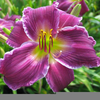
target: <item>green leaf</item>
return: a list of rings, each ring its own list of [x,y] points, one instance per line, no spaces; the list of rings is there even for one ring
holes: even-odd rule
[[[43,88],[42,88],[40,93],[43,94],[47,94],[47,91]]]
[[[70,92],[67,88],[63,89],[66,91],[64,92]]]
[[[80,80],[80,81],[84,83],[87,88],[90,92],[93,92],[93,90],[92,86],[91,86],[89,81],[85,78],[81,76],[76,75],[74,76]]]
[[[6,85],[3,80],[4,79],[0,78],[0,86],[5,85]]]
[[[35,94],[35,93],[32,89],[28,88],[25,90],[31,94]]]
[[[98,55],[96,56],[100,57],[100,52],[99,52],[95,54]],[[100,44],[99,45],[100,47]]]
[[[93,92],[93,89],[89,80],[88,81],[86,74],[87,76],[86,72],[84,72],[83,68],[80,68],[77,70],[78,69],[74,70],[75,76],[74,74],[75,78],[79,79],[82,83],[85,83],[83,84],[87,87],[88,91]]]
[[[4,49],[1,47],[0,48],[0,57],[3,57],[5,53]]]

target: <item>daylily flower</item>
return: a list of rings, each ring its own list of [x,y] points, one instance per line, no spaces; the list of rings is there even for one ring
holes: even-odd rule
[[[69,83],[74,80],[74,74],[73,69],[82,67],[83,65],[88,67],[90,68],[95,67],[100,65],[100,59],[96,56],[95,51],[93,47],[95,44],[95,40],[91,37],[88,36],[88,33],[84,27],[78,26],[80,22],[81,18],[76,17],[65,12],[57,9],[54,4],[53,6],[48,6],[35,9],[28,7],[24,9],[23,14],[22,21],[20,21],[16,22],[16,25],[12,31],[7,42],[10,46],[14,47],[13,51],[8,52],[4,55],[4,59],[2,59],[0,66],[0,71],[4,76],[4,81],[11,89],[15,90],[23,86],[29,86],[31,85],[38,80],[44,77],[45,77],[52,90],[55,92],[59,91],[63,89],[68,86]]]
[[[56,0],[59,4],[58,8],[64,11],[67,11],[67,13],[70,13],[73,7],[77,4],[81,4],[81,7],[80,16],[84,16],[82,15],[85,14],[88,10],[89,12],[89,9],[86,4],[84,0]],[[75,3],[75,4],[74,5],[74,3]]]
[[[8,36],[3,30],[3,28],[7,28],[7,29],[11,30],[11,26],[15,25],[14,24],[14,21],[7,21],[3,19],[0,18],[0,34],[4,35],[4,36],[8,37]]]
[[[1,65],[2,59],[0,57],[0,74],[1,72]]]
[[[8,13],[3,19],[7,20],[8,22],[8,20],[15,21],[17,17],[18,20],[19,19],[22,17],[19,15],[13,15],[9,16]]]
[[[3,28],[7,28],[7,29],[11,30],[11,26],[14,26],[15,22],[16,17],[17,18],[20,19],[22,17],[19,15],[13,15],[9,17],[9,15],[6,15],[2,20],[0,17],[0,34],[4,35],[4,36],[8,37],[8,36],[3,30]]]

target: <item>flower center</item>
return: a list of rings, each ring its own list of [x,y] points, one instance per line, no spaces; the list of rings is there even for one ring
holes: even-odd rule
[[[44,53],[45,51],[47,54],[47,50],[50,54],[51,48],[52,46],[53,48],[53,40],[52,31],[53,29],[50,30],[49,35],[44,31],[41,29],[41,33],[39,35],[39,49],[42,50],[44,49]]]
[[[57,58],[61,56],[62,52],[61,49],[59,53],[60,54],[55,55],[53,52],[52,54],[53,50],[58,49],[57,47],[56,49],[55,40],[52,35],[52,33],[53,29],[52,29],[47,33],[41,29],[40,31],[39,38],[39,49],[42,51],[44,51],[40,53],[43,54],[44,54],[43,52],[48,53],[52,55],[53,57]],[[49,33],[49,34],[48,35],[48,33]],[[54,45],[55,45],[55,46],[54,47]]]

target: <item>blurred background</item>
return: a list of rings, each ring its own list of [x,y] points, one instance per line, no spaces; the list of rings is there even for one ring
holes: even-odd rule
[[[84,66],[78,69],[74,69],[74,74],[75,78],[74,81],[69,84],[67,88],[66,88],[59,92],[100,92],[100,67],[91,68],[91,69],[88,68]],[[85,1],[89,8],[89,11],[84,14],[82,22],[83,22],[83,25],[87,30],[90,36],[93,36],[96,41],[96,45],[94,47],[95,51],[96,49],[96,53],[100,58],[100,0],[85,0]],[[55,0],[0,0],[0,6],[2,9],[2,11],[0,11],[0,18],[4,18],[8,13],[10,17],[12,14],[21,15],[22,17],[22,12],[25,7],[29,6],[33,8],[37,8],[43,6],[51,5]],[[0,94],[54,94],[47,83],[45,78],[39,80],[32,85],[33,86],[27,87],[23,87],[17,90],[18,91],[13,91],[10,89],[8,87],[3,81],[2,75],[0,73]],[[3,58],[5,52],[12,50],[12,48],[5,43],[1,43],[0,41],[0,58]],[[2,55],[1,53],[2,51]],[[11,2],[8,2],[9,1]]]

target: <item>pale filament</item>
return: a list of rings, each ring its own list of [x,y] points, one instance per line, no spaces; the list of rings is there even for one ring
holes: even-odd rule
[[[60,51],[59,55],[56,56],[56,55],[51,52],[52,56],[56,58],[60,57],[62,53],[62,51]]]

